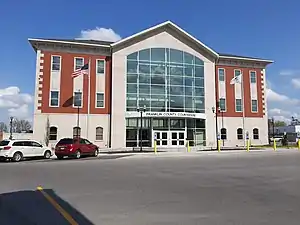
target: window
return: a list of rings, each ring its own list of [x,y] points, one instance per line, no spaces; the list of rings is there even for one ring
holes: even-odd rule
[[[255,71],[251,71],[250,74],[250,83],[256,83],[256,72]]]
[[[8,141],[4,140],[0,142],[0,146],[7,146],[8,145],[10,141]]]
[[[74,68],[75,66],[74,70],[81,69],[79,68],[83,67],[84,63],[84,58],[75,58],[74,61],[75,61],[74,65],[75,63]]]
[[[224,98],[220,98],[219,103],[220,109],[222,112],[226,111],[226,99]]]
[[[20,141],[16,142],[15,142],[11,145],[14,146],[24,146],[24,142]]]
[[[42,147],[42,145],[36,142],[32,141],[30,143],[32,147]]]
[[[225,70],[223,68],[219,68],[218,71],[219,81],[225,81]]]
[[[252,100],[251,103],[251,111],[254,112],[258,112],[258,109],[257,100]]]
[[[57,140],[57,127],[52,126],[51,128],[50,126],[49,135],[49,140]]]
[[[61,57],[59,56],[52,56],[52,68],[51,66],[53,72],[54,71],[60,71],[60,70],[61,64],[60,66],[61,62]]]
[[[227,129],[226,128],[222,128],[221,131],[221,140],[226,140],[227,138]]]
[[[259,130],[256,128],[254,128],[253,131],[253,139],[258,140],[259,138]]]
[[[234,70],[234,77],[236,77],[240,75],[241,75],[241,70]]]
[[[238,140],[242,140],[243,138],[243,129],[242,128],[238,128],[237,131],[237,138]]]
[[[103,108],[104,106],[104,93],[96,93],[96,107],[99,108]]]
[[[237,99],[235,100],[236,112],[242,112],[242,100],[241,99]]]
[[[81,128],[79,127],[74,127],[73,130],[73,138],[79,138],[81,135]]]
[[[96,71],[97,74],[105,74],[105,60],[97,60],[97,64]]]
[[[102,142],[103,138],[103,128],[101,127],[97,127],[96,130],[96,140],[101,140]]]
[[[74,103],[73,101],[74,107],[82,107],[82,93],[80,92],[74,92]]]
[[[59,91],[51,91],[50,94],[50,106],[53,107],[58,107],[59,105]]]

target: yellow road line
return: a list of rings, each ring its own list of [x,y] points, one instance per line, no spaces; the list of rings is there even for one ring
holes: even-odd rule
[[[53,205],[56,210],[58,210],[65,219],[72,225],[78,225],[78,224],[71,216],[71,215],[62,208],[49,194],[45,192],[41,186],[37,187],[37,190],[41,192],[48,201]]]

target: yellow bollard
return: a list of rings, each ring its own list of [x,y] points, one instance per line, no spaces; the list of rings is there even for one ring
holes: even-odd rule
[[[246,140],[247,150],[248,153],[250,150],[250,141],[248,140]]]
[[[190,152],[191,151],[190,148],[190,144],[188,139],[187,142],[187,151]]]
[[[273,143],[273,148],[275,152],[277,150],[276,141],[274,138]]]
[[[157,142],[158,141],[154,140],[154,152],[156,155],[157,151]]]
[[[300,150],[300,138],[297,143],[298,145],[298,150]]]
[[[222,151],[221,150],[221,140],[218,140],[218,152]]]

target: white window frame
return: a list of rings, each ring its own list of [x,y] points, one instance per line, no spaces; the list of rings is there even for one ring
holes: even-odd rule
[[[73,108],[83,108],[83,92],[81,91],[74,91],[73,94]],[[81,106],[75,106],[74,102],[75,104],[75,93],[81,93]]]
[[[51,55],[51,72],[60,72],[61,70],[62,57],[59,55]],[[53,57],[59,57],[60,61],[59,66],[59,70],[53,70]]]
[[[256,99],[251,99],[251,112],[254,113],[258,113],[258,100]],[[257,110],[255,111],[253,111],[253,106],[252,101],[256,101],[256,106]]]
[[[242,103],[243,105],[242,99],[235,99],[235,112],[243,112],[243,106]],[[241,111],[237,111],[237,100],[241,100]]]
[[[219,98],[219,108],[221,113],[224,112],[228,111],[227,110],[226,98]],[[221,99],[224,99],[225,103],[225,108],[223,111],[221,108],[221,103],[220,105]]]
[[[234,77],[236,77],[235,73],[237,72],[235,71],[239,71],[241,73],[239,75],[243,74],[242,73],[242,70],[240,69],[234,69]],[[244,75],[242,75],[242,76],[243,76]],[[243,80],[243,77],[242,78]]]
[[[56,90],[50,90],[49,97],[49,107],[51,107],[55,108],[59,107],[60,103],[60,91]],[[51,102],[52,92],[58,92],[58,105],[57,106],[55,105],[51,105]]]
[[[105,93],[103,92],[96,92],[95,104],[95,108],[105,108]],[[98,107],[97,104],[97,100],[98,102],[97,95],[99,94],[103,94],[103,107]]]
[[[256,128],[256,127],[252,129],[253,140],[255,140],[259,140],[260,136],[260,132],[258,128]],[[257,129],[258,132],[258,134],[255,134],[254,133],[254,129]],[[255,135],[259,136],[258,137],[257,139],[254,138]]]
[[[98,141],[103,141],[104,139],[104,128],[100,126],[97,126],[96,129],[96,135],[95,140]],[[97,134],[97,129],[100,128],[102,129],[102,134],[98,135]],[[96,138],[99,136],[103,137],[99,139]]]
[[[50,141],[54,141],[57,140],[58,134],[58,127],[56,126],[50,126],[49,129],[49,139]],[[53,132],[52,134],[51,132],[51,128],[54,128],[52,127],[56,128],[55,139],[51,139],[50,136],[54,136]]]
[[[73,71],[77,70],[76,69],[76,59],[82,59],[83,63],[81,67],[84,66],[84,58],[82,57],[74,57],[74,64]],[[78,68],[77,67],[77,69],[78,69]]]
[[[250,70],[249,73],[250,84],[256,84],[257,82],[257,75],[256,71]],[[255,82],[251,82],[251,73],[254,73],[255,75]]]
[[[218,81],[221,82],[226,82],[226,75],[225,68],[218,68]],[[220,70],[223,70],[224,74],[224,81],[221,81],[220,78]]]
[[[96,75],[105,75],[106,71],[106,63],[105,59],[97,59],[96,62]],[[104,72],[102,73],[98,73],[98,63],[99,61],[103,61],[104,63]]]

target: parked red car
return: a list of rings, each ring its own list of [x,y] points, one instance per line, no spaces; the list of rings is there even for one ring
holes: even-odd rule
[[[82,156],[93,156],[97,157],[99,152],[98,146],[95,145],[86,139],[82,138],[63,138],[56,144],[55,149],[55,155],[56,155],[58,159],[62,159],[66,156],[71,157],[78,159]]]

